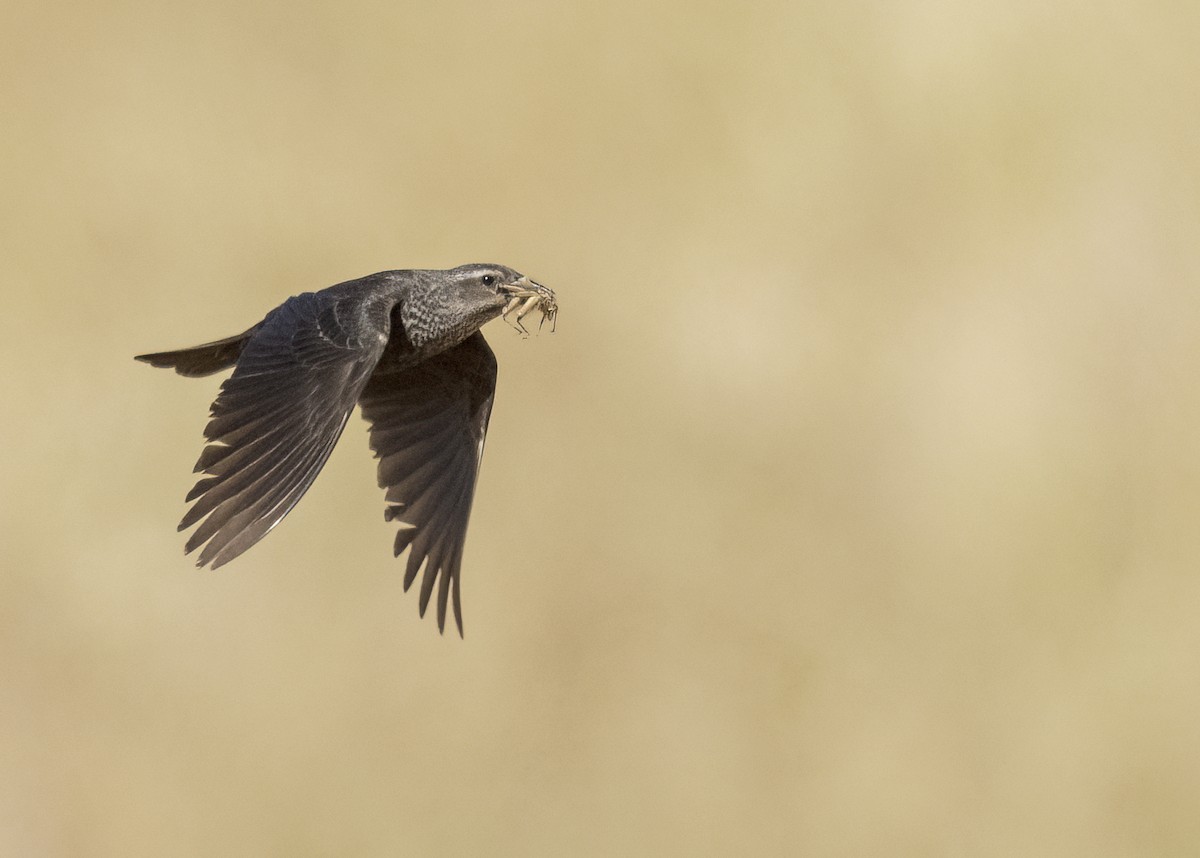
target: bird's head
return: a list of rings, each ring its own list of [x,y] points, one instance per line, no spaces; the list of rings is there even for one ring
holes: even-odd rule
[[[470,264],[444,271],[422,272],[421,282],[405,303],[405,327],[410,340],[418,347],[428,344],[447,348],[465,339],[489,321],[532,299],[550,315],[555,308],[553,292],[511,268],[494,264]]]

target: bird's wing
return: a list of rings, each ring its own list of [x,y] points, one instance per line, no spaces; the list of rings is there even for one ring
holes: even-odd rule
[[[195,502],[179,524],[180,531],[202,521],[185,546],[188,553],[203,545],[197,565],[220,566],[247,550],[283,519],[310,486],[330,454],[359,395],[383,353],[390,332],[388,307],[366,313],[362,298],[308,293],[292,298],[268,315],[243,349],[233,373],[222,385],[204,433],[209,442],[194,469],[204,474],[186,498]]]
[[[452,594],[455,620],[462,635],[460,568],[466,532],[495,389],[497,370],[496,358],[481,333],[477,332],[462,343],[412,368],[392,373],[381,371],[371,378],[360,399],[364,417],[370,422],[370,444],[379,460],[379,486],[386,488],[387,518],[404,522],[394,541],[397,556],[410,547],[404,582],[406,591],[425,562],[419,606],[423,617],[439,575],[438,626],[444,631],[448,596]]]

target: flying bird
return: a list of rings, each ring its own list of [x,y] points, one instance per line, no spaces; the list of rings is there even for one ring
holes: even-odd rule
[[[287,515],[317,477],[357,403],[369,425],[370,446],[379,459],[378,482],[386,491],[385,519],[400,522],[393,549],[396,556],[409,549],[403,587],[407,591],[424,565],[418,609],[423,618],[436,582],[438,626],[444,632],[448,600],[462,636],[460,573],[466,532],[496,385],[497,363],[479,328],[491,319],[515,315],[514,326],[525,332],[521,319],[536,308],[553,324],[558,310],[553,291],[502,265],[472,264],[448,270],[389,270],[290,298],[242,334],[187,349],[139,355],[136,359],[193,378],[233,368],[211,407],[204,448],[194,470],[202,475],[185,500],[192,504],[178,526],[181,531],[198,524],[185,546],[185,554],[200,548],[197,566],[220,567],[253,546]]]

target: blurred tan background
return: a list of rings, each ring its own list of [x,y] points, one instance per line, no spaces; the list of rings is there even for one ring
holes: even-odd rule
[[[449,4],[212,2],[186,5],[134,2],[7,5],[0,26],[0,324],[5,453],[0,465],[0,854],[38,856],[381,855],[1195,855],[1200,849],[1200,67],[1196,3],[1060,4],[600,3]],[[229,568],[195,571],[175,530],[217,379],[191,381],[132,362],[133,353],[189,345],[242,331],[288,295],[391,267],[450,267],[470,260],[508,263],[559,290],[559,332],[523,340],[499,323],[487,329],[502,371],[464,570],[466,640],[441,636],[402,587],[362,422],[356,416],[312,492],[270,537]]]

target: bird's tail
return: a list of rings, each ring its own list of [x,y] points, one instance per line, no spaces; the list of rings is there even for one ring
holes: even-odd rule
[[[172,368],[180,375],[194,377],[209,375],[234,366],[244,347],[257,327],[236,336],[193,347],[184,349],[139,355],[134,359],[148,363],[155,367]]]

